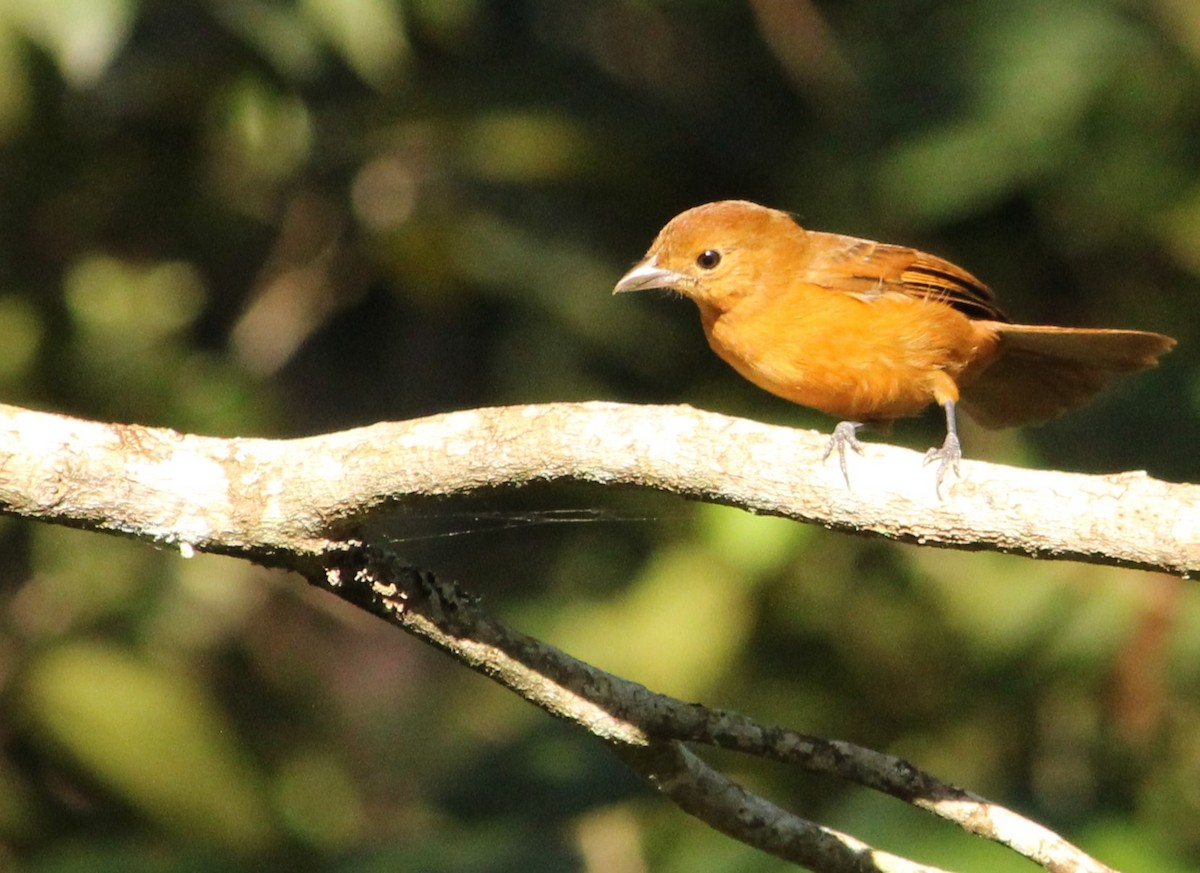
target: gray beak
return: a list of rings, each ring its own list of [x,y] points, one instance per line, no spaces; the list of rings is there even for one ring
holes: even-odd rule
[[[614,294],[660,288],[672,288],[690,283],[691,279],[683,274],[659,267],[652,258],[643,261],[632,268],[622,277],[613,289]]]

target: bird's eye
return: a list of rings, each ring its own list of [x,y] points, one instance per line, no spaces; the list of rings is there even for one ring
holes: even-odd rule
[[[696,263],[699,267],[705,270],[710,270],[715,268],[721,261],[721,253],[716,250],[710,249],[704,251],[696,257]]]

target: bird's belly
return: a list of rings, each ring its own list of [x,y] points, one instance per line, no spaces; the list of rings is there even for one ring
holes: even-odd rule
[[[916,414],[936,399],[937,389],[957,377],[979,353],[979,340],[969,319],[950,308],[918,302],[862,301],[847,299],[849,312],[806,311],[790,318],[737,318],[737,312],[719,315],[706,330],[712,349],[748,380],[779,397],[846,419],[885,420]]]

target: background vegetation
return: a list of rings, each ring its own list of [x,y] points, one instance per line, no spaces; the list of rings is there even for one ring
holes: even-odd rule
[[[611,299],[609,288],[672,214],[702,201],[741,196],[795,211],[808,226],[920,246],[952,258],[989,281],[1020,320],[1161,330],[1181,340],[1162,367],[1059,422],[1025,432],[963,431],[969,457],[1095,472],[1143,468],[1165,478],[1200,481],[1200,8],[1188,0],[762,0],[732,3],[709,0],[209,0],[0,0],[0,389],[6,402],[223,435],[297,435],[486,404],[592,399],[681,403],[809,428],[832,422],[756,391],[710,355],[691,306],[665,299]],[[331,870],[607,871],[778,870],[782,865],[707,830],[656,799],[600,748],[410,640],[289,578],[210,556],[188,560],[135,543],[9,520],[0,523],[0,867],[34,871]],[[1113,865],[1143,872],[1195,869],[1200,856],[1200,594],[1194,582],[1084,566],[915,549],[645,496],[554,489],[412,508],[382,526],[416,562],[457,578],[517,625],[655,689],[890,751],[1043,820]],[[890,801],[730,758],[738,775],[798,811],[932,863],[973,871],[1026,869],[1020,861]],[[940,437],[937,416],[900,426],[891,438],[922,449]]]

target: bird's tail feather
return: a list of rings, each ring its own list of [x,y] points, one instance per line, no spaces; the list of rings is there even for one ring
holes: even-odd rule
[[[986,325],[999,335],[999,356],[972,381],[962,387],[961,407],[973,418],[985,427],[996,428],[1043,421],[1081,405],[1118,375],[1155,366],[1158,358],[1176,344],[1173,339],[1156,333],[1128,330],[1084,329],[1023,325],[992,322]]]

